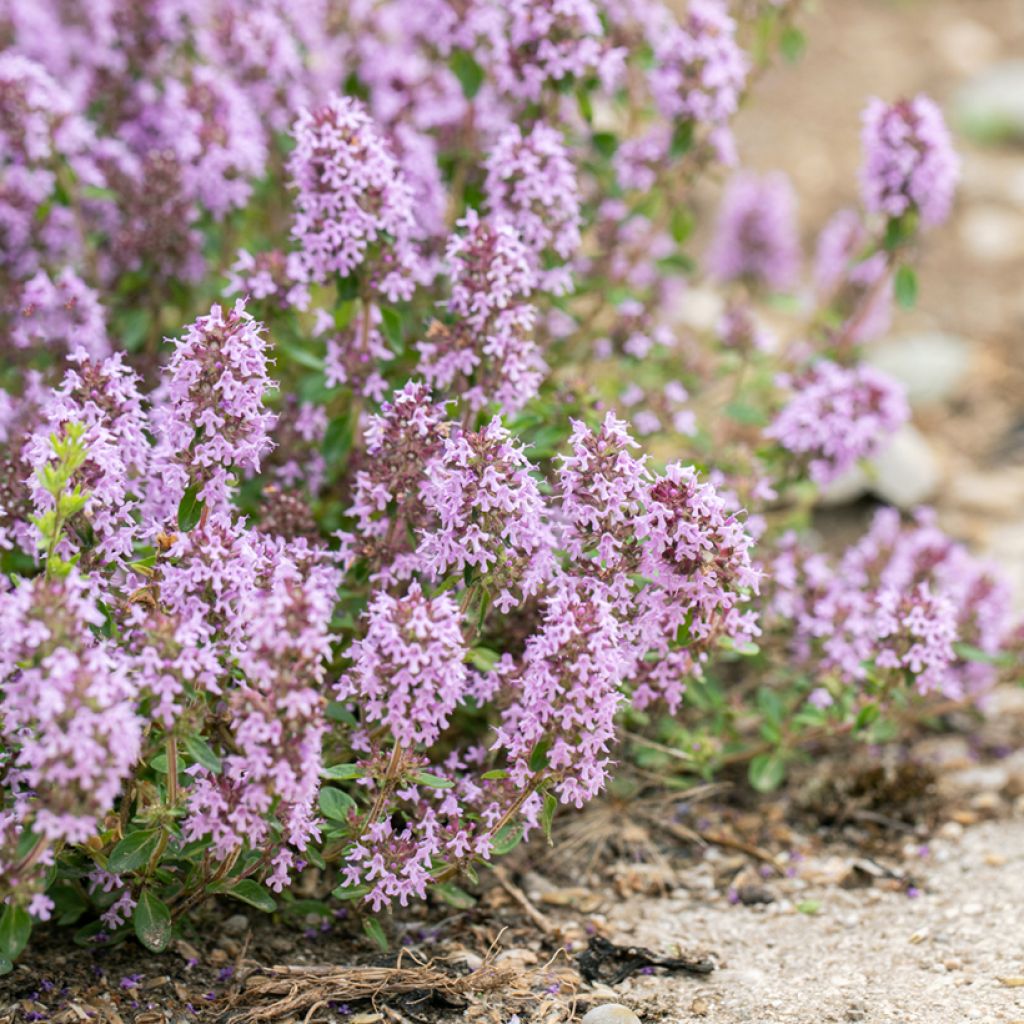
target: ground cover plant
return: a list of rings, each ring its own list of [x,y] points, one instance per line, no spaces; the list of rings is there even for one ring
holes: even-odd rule
[[[375,940],[387,941],[377,914],[433,893],[458,903],[478,869],[600,793],[624,755],[690,780],[742,762],[755,788],[776,787],[809,739],[891,737],[906,718],[981,699],[1019,644],[1005,584],[921,512],[907,519],[887,508],[845,553],[819,551],[808,524],[819,493],[875,453],[910,415],[899,385],[860,361],[860,349],[916,298],[915,254],[953,204],[959,166],[939,109],[925,96],[868,100],[864,109],[861,207],[835,212],[805,260],[786,177],[743,170],[728,126],[768,60],[799,55],[796,3],[605,4],[588,0],[347,3],[123,0],[97,5],[0,5],[0,277],[0,458],[0,732],[0,970],[9,970],[39,921],[58,921],[86,944],[135,937],[160,952],[194,906],[218,893],[266,910],[300,903],[289,888],[306,864],[322,868]],[[710,287],[722,300],[711,326],[694,326],[687,304]],[[700,190],[707,179],[726,181],[717,210]]]

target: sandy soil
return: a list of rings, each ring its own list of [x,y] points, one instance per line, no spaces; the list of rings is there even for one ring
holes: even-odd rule
[[[661,1010],[665,1020],[705,1020],[719,1024],[793,1024],[831,1021],[870,1024],[950,1024],[1024,1021],[1024,822],[989,822],[967,830],[960,838],[937,839],[930,844],[928,865],[918,869],[920,894],[810,887],[795,901],[786,898],[766,907],[738,907],[710,900],[699,874],[690,882],[694,889],[664,899],[627,901],[610,914],[610,923],[626,925],[619,938],[666,949],[666,938],[674,935],[685,947],[704,946],[720,955],[723,967],[706,981],[657,977],[635,979],[618,986],[623,1004],[633,1004],[648,1020]],[[797,911],[818,905],[814,914]]]

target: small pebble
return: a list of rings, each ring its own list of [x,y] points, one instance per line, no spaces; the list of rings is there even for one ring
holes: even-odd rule
[[[230,917],[224,922],[222,930],[227,935],[233,937],[239,937],[245,934],[248,929],[250,923],[248,917],[242,914],[237,914]]]
[[[621,1004],[606,1004],[592,1009],[582,1018],[582,1024],[641,1024],[640,1020],[632,1010]]]

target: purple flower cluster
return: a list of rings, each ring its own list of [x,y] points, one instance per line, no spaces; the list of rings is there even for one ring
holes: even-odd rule
[[[940,110],[927,96],[920,95],[912,99],[889,104],[879,99],[872,100],[864,111],[862,141],[864,160],[861,176],[863,200],[868,210],[887,218],[898,218],[912,210],[918,212],[924,226],[936,226],[948,217],[959,173],[959,163]]]
[[[546,368],[533,335],[537,312],[530,299],[538,285],[530,254],[514,227],[499,220],[482,220],[473,209],[457,225],[463,230],[450,236],[445,255],[452,290],[448,308],[455,322],[450,326],[436,321],[418,346],[420,354],[419,373],[436,389],[445,393],[462,392],[469,409],[476,411],[493,401],[507,414],[514,414],[536,395]]]
[[[464,697],[469,682],[459,608],[448,593],[429,599],[414,581],[401,599],[380,591],[368,605],[366,636],[351,647],[352,667],[340,680],[336,693],[339,700],[357,700],[366,720],[385,725],[397,744],[410,748],[418,744],[433,745],[448,722],[452,712]]]
[[[303,112],[294,126],[295,147],[289,158],[289,168],[297,195],[292,235],[300,245],[299,256],[304,279],[321,283],[332,275],[349,276],[368,263],[364,271],[373,287],[391,300],[410,297],[418,272],[418,258],[412,238],[415,226],[412,191],[388,145],[360,102],[351,98],[334,95],[324,106]]]
[[[5,745],[15,752],[5,768],[5,787],[16,796],[21,821],[46,840],[82,843],[95,833],[100,819],[112,808],[141,751],[142,723],[134,711],[135,683],[126,658],[116,645],[96,638],[92,629],[104,623],[94,592],[86,578],[73,574],[57,582],[38,577],[0,593],[0,614],[5,625],[0,638],[0,695],[3,707],[2,730]]]
[[[647,34],[655,57],[654,67],[647,73],[656,106],[665,117],[708,128],[710,141],[724,163],[735,163],[734,146],[728,124],[737,110],[748,72],[748,59],[735,40],[736,25],[722,0],[690,0],[685,17],[681,23],[669,16],[651,19]]]
[[[541,271],[541,256],[551,252],[563,261],[569,260],[579,247],[581,218],[579,190],[575,171],[561,133],[540,121],[526,134],[517,126],[510,127],[497,140],[487,157],[485,190],[488,212],[513,226],[530,252],[543,287],[554,292],[565,292],[570,286],[568,275],[563,270]]]
[[[781,378],[780,385],[791,392],[791,397],[764,433],[806,464],[811,479],[821,485],[830,483],[860,460],[878,453],[887,438],[907,420],[909,412],[903,391],[892,379],[868,366],[847,368],[823,359],[798,376]]]
[[[544,503],[524,451],[497,417],[478,432],[459,433],[447,439],[431,466],[422,490],[425,508],[436,516],[437,526],[423,532],[419,554],[426,571],[439,581],[451,573],[461,576],[471,568],[477,581],[488,587],[499,610],[507,611],[540,592],[554,569],[553,543]]]
[[[911,674],[919,692],[937,691],[954,699],[984,691],[996,674],[991,662],[964,659],[955,653],[953,642],[962,641],[991,656],[1008,642],[1012,628],[1011,599],[1007,586],[986,566],[941,532],[927,514],[906,525],[895,510],[880,510],[867,533],[834,565],[820,554],[802,548],[794,536],[785,537],[770,565],[769,628],[788,631],[794,654],[826,679],[836,672],[845,683],[862,683],[872,672],[886,679]]]
[[[800,253],[795,214],[795,197],[789,179],[780,173],[761,176],[743,171],[732,178],[723,197],[713,241],[708,256],[708,269],[714,277],[723,282],[742,280],[753,286],[762,285],[775,290],[783,290],[793,285],[799,271]]]
[[[199,317],[177,341],[165,371],[165,389],[155,418],[161,442],[155,457],[160,463],[164,494],[172,515],[189,486],[194,488],[213,514],[226,514],[232,496],[232,470],[259,472],[261,461],[273,446],[269,436],[276,418],[264,405],[264,393],[273,386],[268,376],[269,360],[263,326],[252,318],[241,300],[228,312],[215,305],[208,315]]]

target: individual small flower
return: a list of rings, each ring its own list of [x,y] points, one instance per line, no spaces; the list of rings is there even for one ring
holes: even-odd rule
[[[162,477],[161,486],[176,514],[177,504],[191,485],[213,512],[222,512],[230,506],[233,470],[259,472],[262,458],[271,450],[270,432],[277,418],[264,405],[264,393],[273,386],[268,375],[269,360],[263,325],[253,319],[240,299],[229,312],[215,305],[208,315],[199,317],[174,344],[174,350],[164,370],[164,400],[155,418],[161,447],[157,453]]]
[[[417,254],[411,239],[416,225],[410,188],[384,139],[358,99],[334,95],[323,107],[302,111],[294,127],[295,147],[289,158],[289,169],[297,194],[292,233],[299,245],[300,264],[308,281],[321,283],[336,274],[347,278],[370,260],[366,271],[375,287],[391,300],[410,297],[419,271]]]
[[[432,745],[447,725],[452,712],[461,701],[468,686],[467,654],[458,605],[448,593],[426,598],[419,584],[413,581],[400,599],[381,591],[371,600],[367,613],[367,635],[352,645],[353,666],[338,683],[337,700],[358,699],[367,719],[384,724],[399,746]]]
[[[931,227],[941,223],[948,217],[959,175],[959,161],[940,110],[932,100],[923,94],[914,98],[889,104],[877,98],[870,101],[863,115],[862,143],[864,158],[861,174],[862,196],[868,211],[889,218],[898,218],[912,210],[919,212],[923,225]]]
[[[798,377],[783,377],[780,383],[791,391],[791,398],[764,433],[787,450],[806,462],[811,479],[820,485],[829,484],[859,460],[877,454],[889,436],[907,420],[909,412],[905,396],[900,386],[889,377],[870,367],[845,368],[823,359]]]
[[[647,74],[656,104],[663,116],[705,128],[720,160],[728,165],[735,162],[734,145],[728,123],[737,111],[749,68],[748,59],[735,40],[736,25],[722,0],[690,0],[685,17],[679,22],[670,16],[652,18],[647,29],[648,40],[654,52],[654,66]]]
[[[523,449],[496,417],[479,432],[460,432],[446,440],[423,485],[424,506],[437,517],[438,525],[421,533],[419,554],[426,569],[439,581],[451,573],[461,574],[468,569],[475,570],[476,578],[493,595],[496,608],[507,612],[524,598],[537,595],[554,570],[553,540],[541,493]]]
[[[754,285],[762,285],[774,290],[783,290],[793,285],[799,270],[800,254],[795,215],[795,197],[789,179],[782,173],[759,175],[743,172],[733,177],[726,190],[719,212],[715,233],[708,256],[708,269],[713,276],[724,282],[742,280]]]
[[[488,213],[514,226],[531,253],[535,268],[540,268],[542,255],[548,251],[565,261],[574,255],[580,244],[580,198],[576,174],[561,134],[549,125],[539,122],[525,135],[518,126],[509,127],[500,137],[487,157],[485,189]],[[565,274],[555,275],[544,271],[539,275],[547,288],[556,291],[567,291],[569,284]]]

